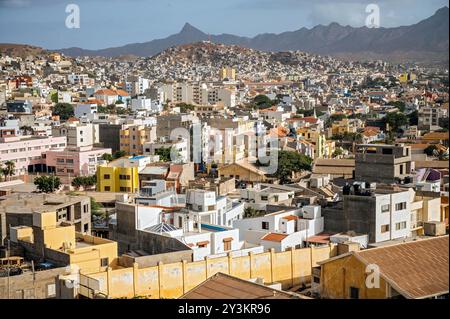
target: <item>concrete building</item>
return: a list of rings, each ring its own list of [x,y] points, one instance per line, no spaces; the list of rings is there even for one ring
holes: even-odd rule
[[[418,119],[418,126],[419,130],[433,131],[441,129],[439,121],[446,118],[448,122],[448,107],[443,106],[441,107],[424,106],[419,108]]]
[[[34,260],[47,261],[58,266],[69,266],[78,273],[81,272],[87,274],[106,270],[109,267],[114,267],[117,263],[117,243],[109,240],[91,236],[77,232],[74,225],[59,225],[55,212],[50,211],[48,212],[32,213],[32,226],[21,226],[11,227],[10,232],[10,239],[11,243],[22,248],[27,256]]]
[[[97,169],[97,189],[99,192],[128,193],[137,193],[139,190],[139,171],[143,169],[147,164],[151,163],[152,158],[145,156],[134,156],[136,157],[121,158],[106,164],[104,163],[99,165]]]
[[[389,145],[370,144],[366,145],[357,145],[355,157],[355,179],[361,181],[390,184],[404,180],[411,177],[414,166],[411,157],[411,147],[400,144],[398,145]]]
[[[74,108],[74,113],[75,117],[79,118],[88,117],[89,115],[98,113],[98,109],[97,104],[93,103],[86,102],[86,103],[77,104]]]
[[[429,197],[416,192],[412,189],[404,189],[396,187],[382,186],[373,186],[367,189],[363,183],[355,183],[354,187],[346,186],[343,193],[344,193],[343,205],[335,208],[325,208],[323,212],[325,219],[325,230],[329,232],[340,232],[353,231],[360,234],[369,234],[369,243],[376,243],[418,236],[423,234],[423,227],[424,223],[434,221],[441,221],[441,206],[440,197]]]
[[[13,161],[15,164],[14,175],[24,175],[28,172],[47,172],[46,162],[42,154],[51,149],[61,148],[65,148],[67,140],[65,136],[58,137],[24,136],[19,137],[15,136],[13,137],[6,137],[0,138],[0,165],[8,161]]]
[[[216,197],[215,192],[198,189],[194,190],[188,190],[186,196],[186,209],[174,214],[174,226],[181,228],[189,222],[199,224],[199,225],[203,223],[223,226],[227,227],[232,226],[234,221],[238,220],[243,218],[244,208],[244,204],[236,201],[233,201],[223,196]],[[198,226],[199,230],[202,227]]]
[[[250,207],[256,210],[266,210],[266,205],[280,205],[291,206],[294,196],[295,192],[291,190],[286,189],[281,186],[266,184],[256,184],[252,188],[240,189],[240,196],[242,202],[243,200],[246,204],[246,207]]]
[[[33,226],[33,213],[38,212],[42,212],[53,211],[56,219],[57,225],[73,225],[76,231],[85,234],[90,234],[91,230],[91,213],[90,198],[83,196],[72,196],[57,194],[51,194],[17,193],[0,197],[0,227],[0,244],[9,234],[8,226]]]
[[[144,144],[147,142],[153,142],[156,138],[156,127],[153,127],[141,125],[131,125],[124,128],[120,131],[120,150],[124,151],[128,154],[136,156],[137,155],[142,155],[144,152]]]

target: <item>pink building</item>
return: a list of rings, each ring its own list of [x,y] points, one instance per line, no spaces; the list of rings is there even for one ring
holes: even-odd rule
[[[10,137],[6,137],[0,138],[0,165],[2,165],[8,161],[13,161],[15,164],[15,175],[24,175],[30,172],[47,172],[46,162],[42,155],[48,150],[66,147],[66,137],[52,137],[30,136],[12,136]]]
[[[106,153],[108,154],[112,154],[112,150],[108,148],[102,148],[89,147],[85,148],[70,148],[50,150],[45,153],[47,169],[51,172],[55,172],[55,175],[60,176],[86,176],[95,175],[98,162],[102,160],[102,155]]]

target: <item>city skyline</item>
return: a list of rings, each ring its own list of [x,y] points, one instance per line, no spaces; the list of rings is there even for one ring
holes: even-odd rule
[[[213,34],[233,34],[252,37],[262,33],[278,33],[313,27],[320,24],[327,25],[333,22],[358,27],[363,25],[368,14],[365,10],[370,1],[333,1],[323,0],[312,3],[301,0],[284,0],[275,2],[266,0],[216,2],[212,4],[203,0],[196,0],[186,5],[185,1],[155,1],[131,0],[126,2],[97,0],[91,1],[80,0],[76,2],[80,9],[80,29],[67,29],[64,22],[69,14],[65,10],[69,2],[57,2],[50,0],[35,1],[21,0],[0,0],[0,28],[4,29],[22,19],[21,24],[15,24],[14,30],[0,34],[0,43],[15,43],[35,45],[50,49],[57,49],[76,46],[88,49],[98,49],[148,41],[164,37],[179,32],[186,22],[205,32]],[[429,1],[425,4],[414,0],[401,0],[397,1],[377,1],[380,8],[380,25],[387,28],[414,24],[434,14],[436,10],[448,5],[448,1],[438,0]],[[341,10],[330,10],[330,5]]]

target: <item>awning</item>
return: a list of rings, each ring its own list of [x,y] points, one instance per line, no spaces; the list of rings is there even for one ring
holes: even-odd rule
[[[200,241],[202,242],[198,242],[197,245],[198,246],[202,246],[210,244],[209,243],[209,241]]]
[[[223,242],[229,242],[233,241],[233,238],[231,237],[227,237],[229,238],[225,238],[224,237]]]

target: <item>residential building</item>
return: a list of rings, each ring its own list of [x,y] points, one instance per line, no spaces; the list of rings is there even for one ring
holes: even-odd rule
[[[142,156],[128,157],[121,158],[106,164],[100,164],[97,169],[97,189],[99,192],[128,193],[137,193],[139,190],[139,171],[143,169],[146,165],[150,163],[151,159],[150,157]]]
[[[57,225],[74,225],[77,232],[86,234],[90,234],[91,228],[91,213],[90,198],[83,196],[71,196],[59,194],[45,194],[23,193],[17,193],[0,197],[0,219],[4,218],[4,223],[0,223],[0,244],[9,233],[8,226],[33,226],[33,213],[38,212],[43,212],[52,211],[56,219]]]
[[[82,272],[83,274],[94,273],[104,271],[109,267],[114,267],[117,262],[117,243],[109,240],[88,235],[77,232],[74,225],[58,225],[55,212],[49,212],[37,212],[33,213],[32,218],[33,222],[32,226],[21,226],[11,227],[10,232],[10,241],[15,245],[23,248],[26,253],[37,260],[45,260],[59,266],[69,266],[78,273]]]
[[[361,181],[381,183],[389,184],[398,182],[412,176],[412,171],[414,168],[411,158],[411,147],[402,144],[394,145],[367,144],[367,145],[356,145],[355,164],[355,179]]]
[[[323,261],[319,262],[320,267],[315,282],[319,281],[319,293],[321,298],[332,299],[426,299],[447,298],[449,291],[449,275],[448,268],[449,240],[448,236],[436,238],[425,239],[359,251],[354,251]],[[367,281],[368,274],[374,274],[375,269],[379,275],[368,287]]]
[[[11,136],[0,138],[0,163],[2,164],[8,161],[13,161],[15,166],[13,175],[24,175],[30,172],[47,172],[46,161],[43,157],[43,154],[50,149],[65,148],[67,144],[66,136],[56,137],[34,136]]]
[[[244,240],[254,244],[261,245],[266,249],[275,249],[275,251],[284,251],[290,248],[299,248],[304,247],[305,243],[309,237],[323,232],[324,226],[324,219],[321,215],[321,206],[304,206],[303,208],[297,209],[288,209],[279,211],[259,217],[237,220],[233,222],[233,226],[239,229],[241,237]]]
[[[144,152],[144,144],[147,142],[153,142],[156,138],[156,127],[153,127],[141,125],[131,125],[127,126],[120,131],[120,150],[124,151],[128,154],[133,155],[142,155]]]

